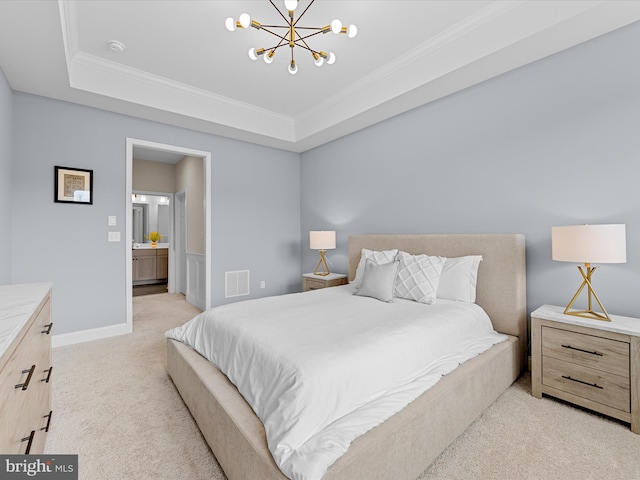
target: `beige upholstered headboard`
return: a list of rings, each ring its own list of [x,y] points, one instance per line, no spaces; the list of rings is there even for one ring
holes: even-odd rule
[[[386,250],[396,248],[411,254],[424,254],[454,257],[469,255],[483,255],[483,260],[479,265],[476,303],[483,307],[491,319],[496,330],[503,333],[519,337],[521,346],[521,358],[525,363],[527,353],[526,277],[525,248],[525,240],[523,234],[426,234],[422,235],[355,235],[349,237],[348,255],[349,261],[349,279],[353,280],[363,247],[372,250]]]

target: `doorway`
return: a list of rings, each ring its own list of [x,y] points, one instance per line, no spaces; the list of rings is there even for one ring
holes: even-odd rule
[[[126,252],[126,290],[127,294],[126,311],[128,330],[133,331],[133,304],[132,300],[133,272],[133,248],[134,244],[133,219],[133,166],[134,150],[144,149],[154,151],[158,156],[189,157],[194,157],[202,160],[204,183],[203,187],[204,207],[203,231],[204,235],[204,254],[197,267],[203,271],[197,277],[200,285],[189,284],[188,277],[189,269],[186,265],[187,249],[186,236],[186,220],[185,205],[187,200],[185,192],[177,192],[174,196],[173,208],[171,213],[174,220],[171,230],[174,240],[169,246],[169,292],[179,291],[189,295],[189,289],[198,289],[198,296],[188,295],[186,299],[202,310],[210,308],[211,302],[211,222],[210,215],[211,193],[211,156],[209,152],[137,139],[127,138],[126,143],[126,203],[125,226]]]
[[[139,190],[134,188],[132,196],[132,263],[133,297],[161,293],[175,293],[173,287],[175,283],[171,277],[174,273],[169,268],[175,261],[173,248],[169,248],[174,244],[174,227],[173,216],[174,196],[173,192],[156,192]],[[133,184],[136,186],[136,171],[134,167]],[[140,150],[134,150],[134,166],[136,161],[135,157]]]

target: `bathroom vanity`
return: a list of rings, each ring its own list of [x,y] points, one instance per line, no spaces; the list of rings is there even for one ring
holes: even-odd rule
[[[166,283],[168,276],[168,246],[159,246],[153,249],[150,244],[134,245],[132,252],[133,285],[139,285],[159,283]]]

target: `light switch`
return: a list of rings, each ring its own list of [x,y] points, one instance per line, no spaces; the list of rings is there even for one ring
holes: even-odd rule
[[[108,225],[111,226],[116,226],[116,216],[109,216],[108,219]]]
[[[111,242],[120,242],[120,232],[108,232],[108,241]]]

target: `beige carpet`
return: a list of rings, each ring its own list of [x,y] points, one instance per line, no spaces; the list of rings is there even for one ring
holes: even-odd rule
[[[164,331],[187,320],[198,312],[179,295],[162,294],[134,297],[134,334],[54,349],[53,420],[46,447],[46,453],[79,454],[79,478],[83,480],[168,479],[218,480],[225,478],[166,373]],[[525,374],[510,388],[420,476],[420,480],[458,480],[489,479],[493,480],[546,479],[569,480],[599,479],[640,480],[640,435],[633,435],[626,425],[548,398],[538,400],[530,396],[530,378]]]

